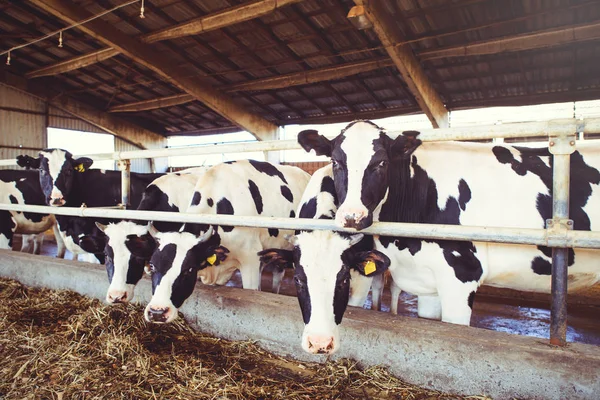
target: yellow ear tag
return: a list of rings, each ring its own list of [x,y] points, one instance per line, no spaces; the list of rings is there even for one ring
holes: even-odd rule
[[[216,263],[217,258],[216,254],[213,254],[213,255],[207,258],[206,260],[210,265],[214,265],[215,261]]]
[[[84,168],[83,164],[79,164],[74,167],[74,169],[78,172],[84,172],[85,169]]]
[[[369,260],[364,263],[364,272],[367,276],[371,274],[376,271],[376,265],[373,261]]]

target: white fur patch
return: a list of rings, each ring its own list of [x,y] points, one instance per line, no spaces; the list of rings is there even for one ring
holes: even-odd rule
[[[11,250],[11,248],[9,245],[9,240],[6,235],[2,234],[0,234],[0,249],[4,249]]]

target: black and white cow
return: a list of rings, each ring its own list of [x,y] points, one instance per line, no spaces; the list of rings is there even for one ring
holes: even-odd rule
[[[217,260],[225,259],[224,248],[231,250],[225,261],[218,267],[223,269],[223,274],[239,269],[242,277],[242,284],[245,289],[260,289],[260,265],[257,253],[266,248],[290,248],[290,244],[286,241],[284,232],[274,229],[220,226],[216,229],[187,223],[182,232],[157,233],[158,248],[151,257],[153,296],[145,311],[145,319],[155,322],[170,322],[176,318],[178,309],[193,290],[198,272]],[[193,213],[250,216],[281,217],[294,216],[296,207],[311,176],[297,167],[275,165],[250,159],[214,165],[199,179],[187,211]],[[278,288],[282,273],[277,272],[274,277],[274,286]]]
[[[305,325],[302,337],[302,348],[309,353],[318,354],[331,354],[339,349],[339,326],[347,305],[362,306],[366,299],[374,276],[382,274],[389,265],[389,258],[374,249],[373,238],[359,233],[351,235],[329,231],[317,230],[300,232],[288,239],[294,246],[294,250],[278,249],[270,249],[259,252],[263,264],[293,264],[295,272],[294,277],[298,299]],[[298,211],[298,218],[321,219],[333,219],[337,208],[337,202],[331,164],[314,172],[304,192]]]
[[[135,286],[142,277],[146,265],[154,251],[156,246],[154,239],[150,235],[147,222],[121,221],[105,225],[96,222],[97,227],[105,233],[101,237],[81,237],[80,244],[83,249],[91,253],[99,253],[104,252],[106,259],[105,263],[108,275],[109,285],[106,297],[106,301],[111,304],[128,302],[133,299]],[[190,202],[198,178],[206,171],[206,167],[197,167],[162,176],[153,181],[145,190],[137,210],[178,212],[186,209]],[[181,228],[182,223],[166,222],[155,222],[154,227],[160,232],[177,231]],[[134,248],[137,255],[131,254],[130,248]],[[209,277],[213,279],[214,272]],[[205,270],[215,269],[212,267]],[[201,280],[203,275],[201,271]]]
[[[78,207],[84,204],[89,207],[100,207],[115,206],[121,202],[121,173],[117,171],[94,169],[89,169],[94,161],[84,156],[75,160],[70,152],[60,149],[48,149],[40,152],[38,158],[23,155],[16,158],[20,167],[39,169],[39,180],[45,199],[46,204],[57,207],[62,206]],[[82,218],[66,216],[57,216],[58,224],[66,246],[74,255],[81,254],[89,254],[79,246],[80,239],[85,236],[93,236],[100,237],[104,234],[96,227],[95,222],[108,223],[107,219]],[[153,174],[131,173],[130,182],[130,201],[133,208],[137,207],[141,200],[142,195],[147,185],[163,174]],[[104,255],[100,253],[95,256],[100,262],[104,262]]]
[[[56,229],[56,221],[54,215],[46,215],[34,213],[0,210],[0,249],[12,249],[12,242],[14,233],[23,234],[21,251],[30,253],[39,254],[44,232],[51,228],[55,229],[56,238],[58,249],[58,257],[64,257],[65,250],[64,245]],[[45,205],[44,196],[40,187],[38,173],[34,171],[12,170],[0,170],[0,202],[10,204]]]
[[[301,131],[298,140],[304,149],[331,157],[333,163],[335,188],[341,204],[336,214],[336,222],[341,226],[362,229],[377,221],[448,224],[526,228],[543,228],[546,220],[552,216],[552,158],[547,148],[530,148],[502,145],[456,142],[420,143],[418,132],[410,131],[391,139],[382,128],[369,121],[355,121],[347,126],[336,138],[330,140],[313,130]],[[376,249],[386,254],[392,261],[390,270],[396,285],[401,289],[419,296],[419,315],[468,326],[475,292],[481,284],[530,291],[550,292],[551,249],[546,247],[446,240],[427,240],[382,236],[375,238]],[[570,215],[577,230],[597,229],[600,222],[600,172],[600,154],[577,150],[571,157]],[[600,279],[600,268],[596,265],[600,251],[578,249],[569,251],[569,288],[574,290],[594,284]]]

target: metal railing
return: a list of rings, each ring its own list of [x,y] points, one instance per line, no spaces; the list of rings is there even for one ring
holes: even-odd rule
[[[587,248],[600,248],[600,232],[572,231],[572,221],[568,219],[570,170],[570,154],[575,150],[575,146],[591,147],[600,150],[600,141],[576,141],[577,133],[600,133],[600,117],[586,120],[568,119],[472,127],[422,130],[418,138],[424,141],[472,140],[526,137],[547,137],[550,151],[553,155],[553,218],[547,221],[546,229],[532,229],[426,224],[392,223],[376,222],[362,233],[427,239],[478,241],[548,246],[553,248],[552,267],[552,304],[550,342],[557,345],[566,345],[567,249],[572,247]],[[334,225],[333,221],[284,218],[254,217],[105,209],[91,208],[75,208],[0,204],[0,209],[85,217],[98,217],[198,223],[285,229],[317,229],[356,232],[352,229],[343,229]],[[301,148],[295,140],[286,140],[193,147],[182,149],[170,149],[129,151],[89,156],[95,160],[123,160],[181,155],[197,155],[230,152],[275,151]],[[123,162],[120,167],[123,178],[123,205],[128,203],[128,181],[129,167],[127,162]],[[15,160],[0,160],[0,165],[15,165]],[[392,137],[402,132],[387,132]]]

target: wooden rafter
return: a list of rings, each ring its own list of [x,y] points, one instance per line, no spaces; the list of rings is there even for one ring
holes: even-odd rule
[[[448,127],[448,112],[441,99],[413,53],[409,45],[399,45],[403,40],[392,16],[384,7],[381,1],[371,0],[354,0],[355,4],[364,6],[365,15],[372,23],[374,31],[402,76],[415,99],[434,127]]]
[[[277,9],[303,0],[260,0],[232,7],[170,27],[143,35],[137,36],[140,41],[146,43],[152,43],[165,40],[194,35],[219,29],[265,15],[273,12]],[[89,66],[120,54],[119,49],[108,47],[60,62],[29,72],[26,78],[33,78],[63,73]]]
[[[456,46],[452,46],[428,50],[423,50],[416,53],[418,57],[421,61],[442,58],[497,54],[499,53],[520,51],[593,40],[600,38],[600,21],[588,24],[564,27],[530,33],[504,37]]]
[[[169,64],[163,54],[158,54],[149,46],[116,30],[108,23],[100,19],[96,19],[86,24],[77,27],[81,30],[102,42],[117,49],[122,53],[155,72],[223,116],[242,128],[252,133],[260,140],[271,139],[277,130],[277,126],[261,117],[250,112],[243,107],[237,104],[228,96],[216,90],[206,83],[182,75],[177,72],[177,68]],[[70,24],[89,18],[92,14],[68,0],[30,0],[36,6],[56,17]]]
[[[345,64],[306,71],[265,78],[237,84],[226,86],[220,89],[228,92],[269,90],[333,80],[342,78],[377,69],[388,67],[393,65],[392,60],[382,58],[381,59],[355,62]],[[193,101],[194,98],[188,94],[180,94],[171,96],[124,104],[113,107],[108,112],[134,112],[169,107]]]

